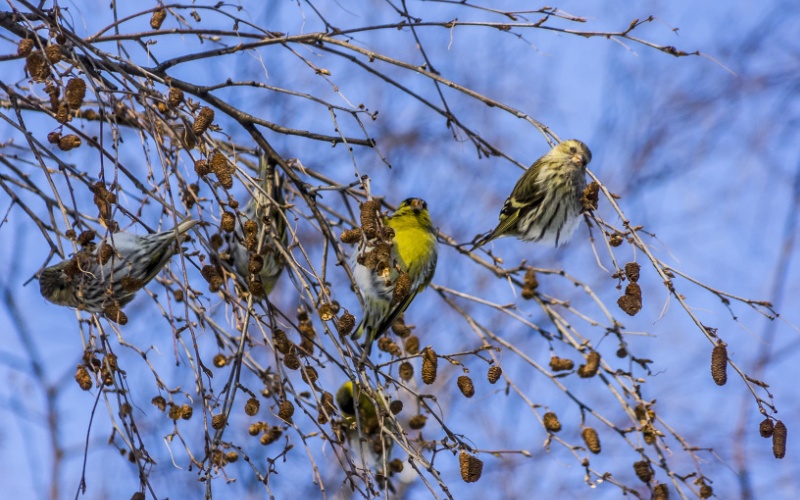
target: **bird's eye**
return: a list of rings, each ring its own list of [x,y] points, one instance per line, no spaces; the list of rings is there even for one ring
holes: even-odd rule
[[[572,153],[576,153],[577,152],[577,148],[575,146],[571,146],[570,148],[570,152]]]

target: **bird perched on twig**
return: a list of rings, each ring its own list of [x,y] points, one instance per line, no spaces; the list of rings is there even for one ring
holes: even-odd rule
[[[586,186],[585,175],[586,167],[592,159],[591,151],[582,141],[571,139],[560,143],[539,159],[521,176],[501,209],[498,226],[486,236],[476,241],[473,250],[499,237],[514,236],[521,240],[558,245],[568,241],[579,224],[582,207],[581,196]]]
[[[375,465],[381,461],[384,457],[388,458],[391,454],[393,441],[386,431],[382,433],[380,417],[373,402],[364,390],[359,387],[354,387],[353,381],[347,381],[339,389],[336,394],[336,402],[342,416],[341,426],[344,436],[355,453],[363,441],[367,452],[365,456],[369,466]],[[396,430],[387,411],[383,423],[391,430]],[[359,398],[356,406],[356,394]]]
[[[255,297],[267,297],[274,287],[285,266],[285,260],[276,245],[287,245],[287,228],[283,209],[284,201],[282,189],[283,181],[274,166],[269,164],[266,157],[262,155],[260,159],[259,174],[261,186],[253,191],[253,195],[243,211],[246,221],[242,225],[236,224],[235,231],[227,233],[228,246],[230,258],[228,263],[240,287],[251,292]]]
[[[69,259],[44,269],[39,276],[41,294],[50,302],[94,313],[105,313],[112,321],[124,317],[118,309],[133,300],[136,292],[152,280],[176,252],[175,242],[180,240],[182,235],[196,225],[199,221],[186,218],[170,231],[140,236],[123,231],[113,234],[99,245],[89,245]]]
[[[406,310],[414,299],[431,281],[436,267],[438,250],[435,231],[424,200],[417,198],[407,198],[390,217],[379,217],[379,204],[373,200],[366,202],[362,208],[362,229],[365,238],[351,260],[355,281],[362,293],[364,304],[363,318],[351,337],[354,340],[366,335],[364,346],[365,354],[369,355],[373,341],[387,330],[402,312]],[[376,236],[372,234],[375,225],[380,226]],[[367,209],[371,214],[364,215],[365,207],[377,207]]]

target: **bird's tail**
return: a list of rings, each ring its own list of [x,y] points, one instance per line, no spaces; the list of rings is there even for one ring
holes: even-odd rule
[[[480,235],[480,234],[476,236],[477,241],[473,240],[473,246],[469,249],[469,253],[473,252],[484,245],[493,240],[496,236],[494,230],[484,235]]]
[[[181,235],[185,233],[199,223],[199,220],[193,219],[189,216],[187,216],[176,226],[175,231],[177,235]]]
[[[285,201],[283,194],[283,184],[284,180],[276,168],[274,163],[270,162],[265,154],[261,154],[259,161],[259,177],[261,178],[263,191],[258,189],[253,198],[259,217],[266,216],[270,219],[277,235],[279,239],[285,243],[287,234],[285,217],[282,212]]]

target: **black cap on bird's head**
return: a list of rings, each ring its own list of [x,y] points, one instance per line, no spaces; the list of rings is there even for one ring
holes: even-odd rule
[[[422,211],[427,209],[427,203],[423,199],[411,197],[412,198],[408,198],[401,203],[401,207],[407,207],[411,208],[414,212],[418,213]]]

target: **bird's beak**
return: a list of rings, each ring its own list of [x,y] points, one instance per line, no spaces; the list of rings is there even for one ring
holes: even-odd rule
[[[417,213],[421,212],[424,208],[424,203],[422,200],[418,199],[413,199],[410,204],[412,209]]]
[[[580,153],[576,153],[573,157],[572,159],[573,163],[581,165],[581,167],[585,167],[588,164],[586,156]]]

